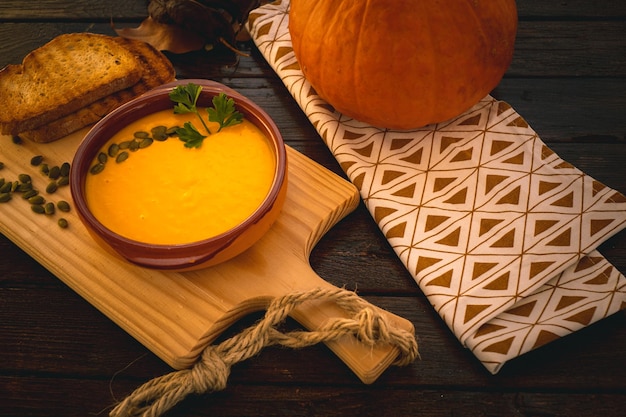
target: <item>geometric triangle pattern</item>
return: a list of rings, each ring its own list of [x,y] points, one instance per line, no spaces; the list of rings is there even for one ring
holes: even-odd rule
[[[248,28],[256,45],[303,110],[352,182],[356,185],[367,208],[398,256],[435,309],[460,341],[473,352],[493,374],[508,360],[614,313],[626,306],[626,279],[596,251],[598,245],[626,226],[626,197],[585,174],[550,150],[522,117],[508,104],[488,96],[465,113],[449,121],[410,131],[379,129],[346,117],[322,100],[305,78],[293,53],[288,27],[289,1],[284,0],[262,6],[249,14]]]
[[[485,323],[464,342],[491,372],[496,373],[508,358],[518,356],[537,348],[549,342],[585,327],[626,307],[626,280],[598,251],[592,251],[575,265],[565,270],[534,293],[522,299],[511,308]]]

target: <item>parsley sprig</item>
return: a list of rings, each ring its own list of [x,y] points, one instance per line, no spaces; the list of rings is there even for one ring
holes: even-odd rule
[[[224,93],[221,93],[213,98],[212,102],[214,107],[206,109],[209,115],[209,121],[219,123],[218,133],[223,128],[241,123],[243,119],[243,114],[235,110],[234,100],[232,98],[228,98]]]
[[[185,142],[185,147],[191,148],[196,147],[200,147],[203,141],[211,132],[204,120],[197,107],[197,102],[201,92],[202,87],[192,83],[188,83],[190,84],[178,86],[172,90],[169,94],[170,99],[175,103],[174,109],[174,113],[179,114],[194,113],[200,120],[207,135],[202,134],[191,122],[186,122],[182,128],[178,128],[176,132],[181,141]],[[212,99],[213,106],[206,109],[208,113],[208,120],[219,124],[218,133],[222,128],[238,124],[243,121],[243,115],[235,109],[234,99],[227,97],[225,93],[221,93]]]

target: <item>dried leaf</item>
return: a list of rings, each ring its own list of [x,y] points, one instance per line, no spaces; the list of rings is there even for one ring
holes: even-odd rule
[[[149,15],[157,22],[164,23],[172,23],[178,25],[203,37],[208,44],[216,44],[220,38],[232,44],[234,41],[233,17],[230,11],[233,5],[230,2],[221,0],[215,1],[211,1],[206,5],[200,1],[192,0],[151,0],[148,6]]]
[[[159,23],[148,17],[137,28],[125,28],[115,29],[118,35],[125,38],[140,40],[148,43],[157,49],[163,51],[169,51],[173,53],[179,54],[202,49],[206,42],[203,37],[186,29],[181,26],[174,24]]]
[[[269,1],[255,0],[151,0],[148,5],[148,11],[149,17],[136,28],[116,29],[117,34],[123,37],[144,40],[160,50],[180,54],[203,49],[210,50],[220,44],[237,55],[245,55],[234,46],[237,41],[248,40],[250,35],[246,33],[244,24],[251,10]]]

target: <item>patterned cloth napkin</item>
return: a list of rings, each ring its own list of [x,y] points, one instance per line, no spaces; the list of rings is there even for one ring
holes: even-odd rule
[[[350,179],[359,189],[366,206],[399,257],[436,310],[459,340],[472,351],[490,372],[497,373],[506,361],[595,322],[626,307],[626,278],[594,248],[626,226],[626,198],[562,160],[546,146],[520,115],[506,103],[488,96],[471,109],[454,120],[411,131],[380,130],[343,116],[321,99],[303,76],[292,49],[288,25],[289,0],[284,0],[261,6],[249,15],[248,28],[255,43],[315,127]]]

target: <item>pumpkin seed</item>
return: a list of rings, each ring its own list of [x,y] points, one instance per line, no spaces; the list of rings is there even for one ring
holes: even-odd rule
[[[148,132],[144,131],[138,131],[134,133],[133,136],[138,139],[144,139],[150,136],[150,135]]]
[[[32,181],[30,175],[26,174],[22,173],[24,174],[19,174],[18,177],[19,181],[24,184],[25,183],[31,183]]]
[[[61,170],[59,166],[53,166],[52,168],[51,166],[49,173],[48,172],[48,177],[55,180],[60,176],[61,172]]]
[[[164,141],[168,139],[169,137],[170,136],[165,133],[155,133],[157,134],[153,134],[153,139],[157,141]]]
[[[129,146],[129,150],[135,152],[133,151],[137,151],[139,148],[139,142],[134,140],[132,140]]]
[[[129,141],[124,141],[119,144],[119,148],[123,150],[124,149],[129,149],[130,145],[132,141],[133,140],[127,140]]]
[[[70,163],[66,162],[65,162],[61,165],[60,170],[60,176],[65,177],[69,176],[71,165],[70,167]]]
[[[19,136],[15,135],[13,136],[12,137],[12,142],[15,144],[20,144],[22,143],[22,139]]]
[[[43,205],[31,205],[31,210],[36,213],[39,214],[43,214],[45,213],[45,209],[44,209]]]
[[[68,227],[68,221],[64,218],[59,218],[57,224],[58,222],[58,226],[64,229]]]
[[[36,155],[31,158],[30,163],[33,166],[38,166],[42,163],[43,159],[43,156],[41,155]]]
[[[4,168],[5,166],[6,165],[2,162],[0,162],[0,170]]]
[[[139,148],[142,149],[146,148],[152,144],[153,143],[153,139],[149,137],[147,138],[145,138],[139,142]]]
[[[47,176],[49,173],[49,168],[48,164],[44,163],[40,165],[40,171],[45,175]]]
[[[180,127],[178,126],[174,126],[169,128],[166,130],[166,134],[169,136],[172,136],[177,135],[177,131]]]
[[[151,132],[153,135],[159,133],[165,133],[167,129],[167,127],[163,125],[159,125],[152,128],[151,127]]]
[[[57,202],[57,207],[60,211],[65,212],[69,212],[71,208],[70,209],[70,205],[67,201],[61,200]]]
[[[109,147],[107,152],[109,157],[116,157],[119,152],[120,148],[120,147],[118,144],[114,143],[112,143]]]
[[[18,181],[14,181],[13,183],[12,181],[11,192],[16,192],[20,184],[20,182]]]
[[[58,187],[56,181],[52,181],[47,185],[46,190],[47,193],[51,194],[57,191]]]
[[[11,192],[13,183],[11,182],[6,182],[1,186],[0,187],[0,193],[6,193]]]
[[[94,175],[98,174],[104,170],[104,164],[100,163],[97,164],[91,167],[90,172],[90,173]]]
[[[120,163],[125,161],[129,157],[129,153],[127,151],[123,151],[118,154],[116,158],[116,163]]]
[[[97,157],[97,159],[100,163],[104,164],[106,163],[108,159],[108,155],[106,153],[102,152],[100,152]]]
[[[4,178],[0,178],[0,187],[1,187],[5,184],[5,180]]]
[[[69,177],[67,176],[62,176],[57,180],[57,184],[59,187],[64,186],[70,185],[69,184]]]
[[[0,193],[0,203],[4,203],[9,201],[12,199],[12,195],[10,193],[6,192],[2,193]]]
[[[55,207],[54,203],[50,202],[46,203],[45,202],[44,208],[45,214],[50,215],[54,214],[55,212]]]
[[[27,199],[30,204],[41,205],[45,203],[45,199],[43,196],[39,195],[36,195]]]
[[[18,192],[25,192],[29,191],[33,189],[33,187],[32,183],[28,182],[26,183],[20,183],[15,191]]]
[[[22,197],[27,200],[31,198],[32,197],[37,196],[39,193],[39,191],[34,189],[32,189],[23,193]]]
[[[151,129],[152,136],[154,140],[161,141],[165,141],[168,137],[167,131],[167,127],[165,126],[160,125],[155,127]]]

